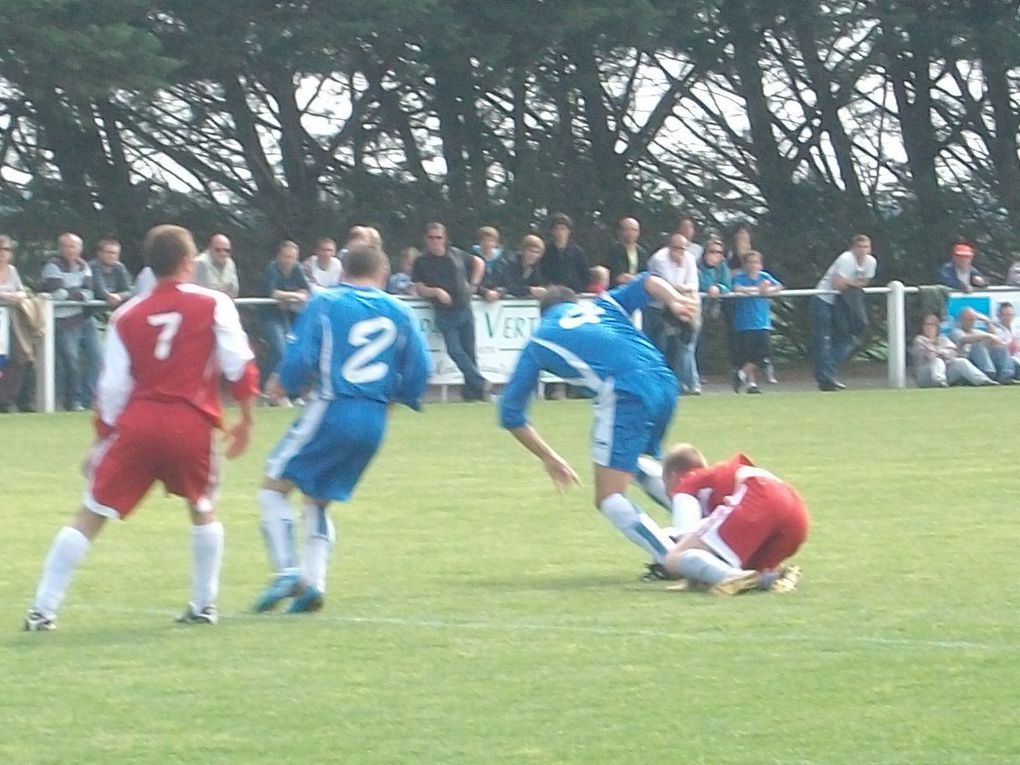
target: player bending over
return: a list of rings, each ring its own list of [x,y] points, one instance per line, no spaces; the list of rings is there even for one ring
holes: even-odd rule
[[[624,536],[661,563],[672,543],[659,526],[624,494],[642,453],[659,455],[661,441],[672,417],[678,394],[677,381],[661,354],[631,322],[631,314],[656,299],[675,317],[690,320],[698,311],[696,302],[679,294],[665,280],[645,274],[589,303],[578,303],[576,295],[566,287],[550,287],[541,300],[542,321],[522,352],[501,397],[501,425],[541,461],[559,490],[580,481],[571,466],[541,438],[524,413],[543,369],[573,385],[589,389],[596,398],[591,447],[595,476],[595,505]]]
[[[227,458],[234,458],[246,450],[252,425],[252,400],[257,394],[258,373],[234,304],[226,295],[191,284],[197,247],[187,229],[163,225],[149,231],[143,243],[144,258],[159,281],[152,290],[127,302],[113,314],[107,331],[97,397],[97,441],[89,454],[86,467],[87,485],[82,506],[70,524],[59,531],[50,548],[32,607],[23,625],[30,632],[56,629],[56,615],[73,575],[108,518],[125,519],[158,479],[169,493],[186,498],[192,523],[193,584],[192,599],[179,622],[215,625],[217,619],[216,602],[225,535],[213,508],[221,472],[214,432],[222,426],[218,387],[221,374],[231,383],[231,392],[241,410],[241,420],[228,430]]]
[[[808,508],[794,488],[771,473],[754,465],[745,454],[737,454],[728,461],[708,466],[702,453],[689,444],[678,444],[670,449],[662,464],[662,480],[672,508],[674,532],[681,536],[665,558],[664,567],[669,576],[682,578],[694,588],[703,588],[716,595],[734,595],[753,589],[787,592],[794,590],[800,579],[800,567],[784,564],[806,540],[809,523]]]
[[[343,258],[343,280],[338,287],[316,294],[299,317],[276,378],[269,381],[269,396],[303,396],[309,383],[315,387],[306,408],[270,454],[259,498],[262,514],[262,532],[276,577],[254,604],[256,612],[271,610],[285,598],[294,597],[287,611],[294,613],[318,610],[323,604],[328,559],[335,542],[335,528],[326,511],[330,501],[346,501],[383,440],[388,402],[400,402],[418,411],[430,375],[430,361],[425,343],[410,309],[382,291],[388,276],[387,258],[378,248],[358,246],[347,251]],[[288,494],[296,486],[303,494],[305,537],[303,565],[299,565],[292,534],[295,518]]]

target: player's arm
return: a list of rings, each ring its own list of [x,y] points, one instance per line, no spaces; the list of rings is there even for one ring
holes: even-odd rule
[[[412,313],[406,310],[407,321],[406,338],[400,352],[399,368],[399,379],[395,399],[418,412],[421,408],[421,400],[426,390],[432,370],[432,365],[426,342]]]
[[[653,299],[659,302],[677,318],[686,321],[692,321],[696,319],[700,311],[700,301],[697,295],[681,295],[666,280],[653,276],[649,276],[643,280],[644,291]]]
[[[566,461],[545,442],[535,428],[528,423],[526,415],[526,407],[537,384],[541,370],[529,343],[522,351],[509,381],[501,394],[500,403],[500,419],[502,427],[506,428],[525,448],[541,460],[550,476],[559,490],[564,490],[572,483],[579,483],[578,476]]]
[[[278,369],[279,381],[287,395],[293,397],[300,395],[312,379],[314,374],[318,370],[323,340],[323,321],[329,321],[323,312],[324,301],[320,298],[312,300],[304,312],[298,315],[293,327],[293,333],[287,340],[282,361]]]
[[[224,294],[217,293],[214,318],[215,353],[221,372],[230,384],[231,394],[238,404],[241,416],[237,422],[225,428],[228,436],[228,443],[225,454],[231,460],[246,451],[254,423],[253,402],[258,393],[258,372],[248,338],[241,325],[239,314],[233,302]]]
[[[694,495],[683,492],[676,492],[671,500],[672,525],[678,534],[686,534],[696,529],[702,518],[702,510],[700,502]]]
[[[103,349],[102,370],[98,379],[96,396],[97,414],[95,426],[99,437],[103,438],[112,431],[119,416],[127,404],[135,383],[131,371],[131,362],[129,354],[120,334],[115,315],[107,330]]]

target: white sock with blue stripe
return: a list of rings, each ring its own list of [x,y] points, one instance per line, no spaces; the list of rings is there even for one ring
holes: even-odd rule
[[[327,512],[326,507],[306,501],[304,505],[306,535],[303,562],[303,579],[321,592],[325,592],[326,574],[330,556],[335,543],[335,527]]]
[[[262,512],[261,529],[271,565],[277,574],[297,574],[299,570],[297,555],[294,542],[294,512],[288,497],[279,491],[262,488],[257,495]]]
[[[599,506],[600,511],[625,537],[651,555],[654,561],[661,563],[668,551],[674,544],[660,527],[634,503],[622,494],[616,493],[603,498]]]

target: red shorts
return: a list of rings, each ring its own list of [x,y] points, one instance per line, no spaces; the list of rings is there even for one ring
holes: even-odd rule
[[[766,570],[774,568],[795,553],[806,538],[809,524],[807,508],[799,494],[789,485],[781,481],[767,478],[752,477],[747,479],[741,488],[713,511],[702,523],[697,532],[704,543],[718,555],[732,565],[744,569]]]
[[[219,481],[219,462],[215,444],[215,428],[208,418],[188,405],[142,402],[131,405],[121,416],[113,433],[95,445],[89,455],[87,470],[88,483],[83,504],[92,511],[108,517],[126,518],[140,502],[156,480],[161,481],[168,493],[183,497],[201,511],[211,511]]]

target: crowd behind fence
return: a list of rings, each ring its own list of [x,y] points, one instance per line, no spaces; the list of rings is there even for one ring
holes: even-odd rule
[[[538,301],[530,298],[508,299],[490,304],[475,297],[473,305],[478,331],[479,365],[488,381],[495,384],[505,383],[512,369],[516,355],[526,342],[539,318]],[[884,315],[877,317],[876,326],[885,325],[887,384],[889,388],[904,388],[907,384],[909,340],[919,328],[908,326],[907,296],[938,288],[905,285],[897,280],[885,286],[866,287],[863,291],[866,295],[885,296]],[[53,300],[49,295],[40,295],[41,329],[35,348],[34,371],[34,409],[49,413],[57,410],[57,391],[54,310],[66,305],[89,308],[101,312],[109,307],[101,301],[77,302]],[[418,318],[429,345],[435,367],[431,384],[441,387],[444,401],[447,387],[462,383],[460,373],[445,352],[441,335],[434,329],[432,304],[419,298],[403,297]],[[1020,306],[1020,292],[1014,287],[987,287],[976,293],[952,293],[952,300],[959,301],[959,307],[984,304],[986,313],[1003,300]],[[815,289],[785,289],[768,300],[800,300],[823,294],[836,294]],[[269,298],[239,298],[235,301],[244,317],[260,306],[274,305],[278,302]],[[723,296],[720,300],[745,300],[752,296],[732,294]],[[0,328],[9,329],[8,322],[0,321]],[[256,329],[252,332],[253,342],[258,340]],[[949,316],[953,311],[943,309],[943,315]],[[246,324],[256,328],[255,322],[246,320]]]

